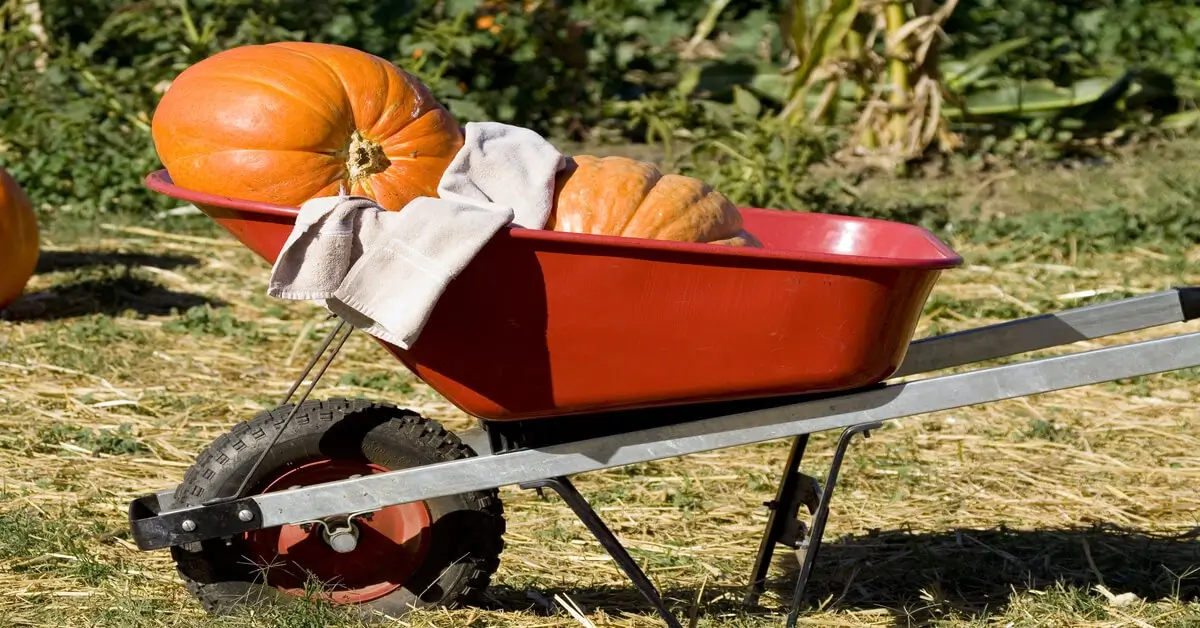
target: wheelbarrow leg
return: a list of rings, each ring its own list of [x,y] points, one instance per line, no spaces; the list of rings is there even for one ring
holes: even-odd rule
[[[774,499],[763,504],[770,511],[765,533],[761,540],[744,603],[747,607],[756,605],[765,588],[765,584],[776,545],[782,544],[795,550],[805,537],[805,525],[799,518],[799,508],[803,505],[808,507],[810,517],[815,509],[820,490],[815,478],[798,472],[809,440],[809,434],[795,437]]]
[[[882,427],[881,423],[877,422],[853,426],[843,431],[833,457],[824,489],[812,521],[812,528],[807,538],[796,551],[801,558],[801,570],[796,581],[787,622],[787,628],[794,628],[797,622],[800,608],[811,572],[817,557],[829,512],[830,504],[844,456],[850,442],[856,434],[860,433],[869,438],[869,432]]]
[[[607,526],[586,500],[566,477],[539,480],[522,484],[519,487],[527,490],[549,488],[555,491],[567,504],[578,518],[588,529],[630,579],[641,594],[656,610],[669,628],[683,628],[679,622],[666,607],[657,589]]]

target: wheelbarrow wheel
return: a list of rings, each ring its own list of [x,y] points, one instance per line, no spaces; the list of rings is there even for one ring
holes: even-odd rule
[[[412,609],[432,606],[449,607],[471,602],[484,590],[499,564],[505,524],[497,490],[474,492],[390,507],[354,518],[351,551],[332,539],[348,528],[345,520],[299,525],[288,525],[171,548],[179,573],[189,590],[211,614],[225,614],[240,605],[272,604],[313,597],[367,613],[398,617]],[[246,492],[258,494],[473,456],[475,452],[438,423],[392,405],[357,400],[333,399],[305,402],[254,473]],[[199,456],[174,494],[177,505],[194,505],[235,491],[291,411],[291,404],[258,414],[216,440]]]

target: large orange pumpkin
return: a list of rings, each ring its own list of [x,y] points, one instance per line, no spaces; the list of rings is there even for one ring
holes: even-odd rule
[[[24,191],[5,169],[0,168],[0,310],[5,307],[22,294],[35,269],[39,253],[39,231],[35,213],[30,200]]]
[[[664,174],[653,164],[619,156],[600,157],[582,155],[568,158],[566,167],[556,178],[555,206],[545,228],[555,231],[741,246],[759,247],[761,242],[743,229],[741,214],[726,197],[698,179],[674,174]]]
[[[186,69],[172,83],[154,113],[152,132],[158,155],[175,183],[188,189],[243,199],[297,206],[314,197],[335,195],[342,191],[373,198],[387,209],[398,210],[418,196],[436,197],[437,182],[463,143],[461,127],[420,81],[388,61],[352,48],[321,43],[287,42],[234,48],[218,53]]]

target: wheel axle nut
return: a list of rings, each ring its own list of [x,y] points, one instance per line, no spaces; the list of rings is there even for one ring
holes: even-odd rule
[[[353,552],[357,546],[357,539],[352,529],[347,528],[343,528],[329,534],[327,541],[331,548],[335,551],[342,554]]]
[[[238,516],[239,520],[243,522],[247,522],[251,521],[254,517],[253,513],[247,509],[243,509],[238,512]]]

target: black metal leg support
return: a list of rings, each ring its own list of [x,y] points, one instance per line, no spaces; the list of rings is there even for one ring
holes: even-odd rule
[[[658,612],[669,628],[683,628],[679,622],[666,607],[657,589],[586,500],[567,478],[551,478],[519,485],[523,490],[549,488],[555,491],[567,504],[630,579],[641,594]]]
[[[869,432],[882,427],[882,423],[873,423],[857,425],[846,429],[841,435],[830,466],[826,483],[817,508],[812,520],[812,529],[799,551],[803,551],[801,568],[795,587],[787,621],[787,628],[794,628],[797,621],[800,607],[810,575],[818,553],[829,512],[830,504],[844,456],[850,442],[855,434],[862,433],[865,437],[869,437]]]
[[[805,526],[799,519],[799,509],[802,504],[808,507],[809,515],[813,513],[820,490],[814,478],[800,473],[799,469],[810,436],[806,434],[795,437],[774,500],[763,503],[769,510],[769,517],[764,535],[761,540],[751,576],[749,588],[744,600],[745,606],[754,606],[763,592],[776,544],[782,544],[795,550],[805,537]]]

